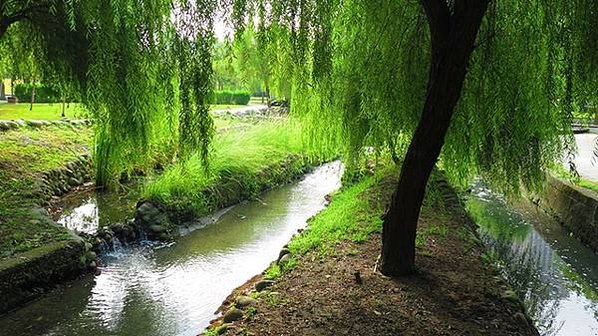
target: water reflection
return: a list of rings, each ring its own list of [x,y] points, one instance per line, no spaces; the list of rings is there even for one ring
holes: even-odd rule
[[[136,202],[139,198],[139,192],[134,184],[126,189],[115,192],[103,192],[91,190],[84,191],[70,195],[61,201],[60,206],[62,212],[55,217],[56,222],[72,230],[91,234],[96,232],[100,226],[101,227],[114,223],[120,223],[125,221],[133,212]]]
[[[468,201],[468,210],[479,226],[482,240],[499,261],[503,274],[524,301],[530,315],[534,319],[539,330],[544,335],[598,335],[598,257],[571,236],[556,223],[543,214],[527,207],[513,207],[506,204],[504,198],[481,185],[477,185]]]
[[[216,223],[199,230],[188,233],[171,246],[144,244],[106,255],[102,274],[94,278],[73,283],[71,287],[62,289],[0,319],[1,334],[22,335],[59,335],[63,336],[114,335],[197,335],[214,316],[213,312],[233,289],[264,269],[276,258],[280,249],[298,229],[305,226],[307,220],[325,206],[325,195],[337,189],[340,185],[341,163],[333,163],[321,167],[297,183],[270,191],[259,201],[239,205],[217,215]]]

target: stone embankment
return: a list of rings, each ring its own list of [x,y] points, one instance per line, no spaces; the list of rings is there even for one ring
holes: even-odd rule
[[[569,230],[583,243],[595,252],[598,252],[598,193],[588,189],[576,186],[565,180],[551,176],[547,178],[547,184],[543,194],[530,197],[534,203]]]
[[[12,130],[16,130],[27,127],[36,128],[41,128],[51,126],[83,127],[91,125],[91,120],[87,119],[68,119],[54,120],[50,121],[48,120],[27,120],[20,119],[16,120],[0,120],[0,132]]]
[[[12,258],[0,261],[0,314],[16,307],[36,297],[41,293],[62,281],[77,276],[87,269],[95,269],[97,254],[92,251],[93,246],[73,233],[70,239],[49,244],[18,255]],[[40,201],[31,211],[31,221],[40,221],[53,222],[48,213],[47,208],[52,202],[71,190],[91,180],[92,174],[91,159],[88,155],[84,155],[77,160],[69,162],[62,168],[49,171],[43,174],[35,198]]]
[[[171,204],[165,204],[157,200],[142,200],[138,202],[133,227],[147,234],[150,239],[169,240],[179,235],[179,228],[202,227],[200,216],[231,206],[252,197],[255,192],[260,193],[278,185],[291,181],[303,175],[315,165],[306,158],[295,155],[289,155],[286,159],[264,168],[260,173],[255,176],[252,185],[252,190],[248,189],[249,185],[241,182],[242,176],[230,176],[222,178],[213,185],[200,192],[206,201],[206,207],[199,214],[197,209],[178,208],[176,201]]]

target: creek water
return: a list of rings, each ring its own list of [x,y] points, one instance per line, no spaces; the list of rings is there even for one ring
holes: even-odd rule
[[[561,336],[598,336],[598,256],[584,246],[566,230],[552,219],[531,205],[523,203],[513,205],[500,194],[493,192],[482,184],[476,184],[467,202],[467,209],[478,225],[481,238],[488,249],[492,259],[497,262],[505,278],[524,302],[529,315],[542,335]]]
[[[134,246],[127,246],[102,256],[103,264],[100,275],[72,282],[15,311],[0,318],[0,335],[58,335],[62,336],[113,335],[198,335],[214,316],[214,312],[232,290],[263,270],[278,256],[278,252],[297,230],[306,226],[306,220],[325,207],[325,196],[339,188],[342,169],[339,161],[321,166],[297,182],[268,191],[259,200],[244,203],[213,214],[212,224],[186,234],[170,244],[143,242]],[[64,225],[89,232],[102,223],[119,216],[118,212],[104,216],[101,204],[114,204],[92,195],[80,199],[80,204],[65,211],[63,215]],[[126,208],[131,205],[125,200]]]

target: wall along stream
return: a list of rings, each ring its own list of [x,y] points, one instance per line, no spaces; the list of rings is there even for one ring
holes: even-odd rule
[[[269,191],[259,200],[238,205],[215,214],[214,223],[177,239],[176,243],[161,245],[147,242],[117,250],[102,257],[104,262],[101,275],[72,282],[1,318],[0,329],[2,335],[78,335],[198,335],[214,316],[213,313],[232,290],[263,270],[278,256],[278,252],[297,230],[306,226],[306,220],[325,207],[325,196],[339,188],[342,169],[339,161],[320,167],[297,182]],[[96,207],[103,202],[90,198],[81,199],[82,209],[64,212],[64,216],[68,216],[85,218],[85,230],[90,231],[102,217],[102,208]],[[72,228],[78,224],[65,220]]]
[[[498,262],[503,275],[524,302],[529,315],[534,321],[541,335],[562,336],[598,336],[598,256],[583,245],[565,229],[548,216],[531,205],[522,204],[509,206],[503,197],[480,184],[476,184],[467,202],[468,211],[477,223],[482,240],[488,249],[489,259]]]

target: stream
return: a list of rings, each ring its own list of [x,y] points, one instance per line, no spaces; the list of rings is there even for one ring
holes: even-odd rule
[[[174,243],[164,244],[143,241],[133,246],[124,246],[102,256],[101,274],[74,281],[43,296],[39,299],[0,318],[1,335],[58,335],[62,336],[141,335],[198,335],[215,316],[214,312],[231,291],[256,274],[260,273],[277,257],[280,250],[298,230],[306,226],[306,221],[326,206],[325,196],[339,188],[342,169],[340,161],[318,167],[299,181],[268,191],[258,200],[244,203],[216,212],[206,221],[213,223],[200,229],[186,233]],[[107,225],[112,220],[123,220],[132,214],[130,207],[135,197],[135,193],[122,196],[90,194],[73,201],[76,205],[68,206],[58,221],[65,226],[87,232],[95,231],[98,225]],[[117,206],[120,201],[124,207]]]
[[[523,203],[509,206],[503,196],[490,190],[481,184],[476,184],[467,202],[467,209],[477,223],[482,241],[486,246],[492,259],[497,262],[503,275],[523,301],[540,334],[546,336],[598,336],[598,256],[580,242],[554,220],[530,204]]]

